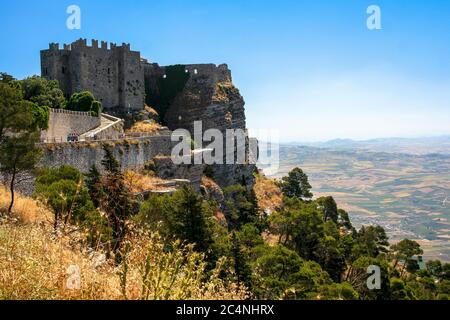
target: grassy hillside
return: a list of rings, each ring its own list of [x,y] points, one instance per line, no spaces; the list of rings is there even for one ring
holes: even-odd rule
[[[52,227],[52,214],[31,198],[18,197],[13,218],[0,222],[0,299],[31,299],[35,300],[72,299],[81,300],[90,299],[244,299],[247,293],[235,285],[219,279],[220,266],[206,280],[204,275],[205,263],[202,255],[193,251],[192,246],[184,246],[179,243],[172,244],[178,250],[166,251],[158,235],[142,232],[136,229],[125,239],[128,249],[126,257],[122,263],[118,265],[106,260],[103,252],[91,249],[84,243],[85,235],[75,228],[69,228],[56,234]],[[0,211],[5,211],[9,195],[2,188],[0,194]],[[76,273],[78,269],[80,277],[80,288],[76,288]]]

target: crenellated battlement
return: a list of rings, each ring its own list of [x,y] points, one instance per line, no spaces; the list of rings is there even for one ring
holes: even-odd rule
[[[113,42],[107,43],[109,42],[103,41],[99,42],[98,40],[94,39],[91,40],[91,45],[88,45],[88,40],[81,38],[69,44],[63,44],[62,50],[59,43],[50,43],[48,50],[42,50],[44,51],[48,51],[52,52],[64,50],[62,51],[71,51],[74,49],[98,49],[106,51],[113,51],[118,49],[126,51],[131,53],[131,45],[128,43],[123,43],[119,46]]]

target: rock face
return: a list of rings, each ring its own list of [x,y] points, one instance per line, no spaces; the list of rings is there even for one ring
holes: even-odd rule
[[[161,67],[156,64],[147,64],[144,69],[147,96],[153,98],[148,103],[158,111],[164,122],[171,130],[187,129],[194,138],[194,121],[202,121],[202,128],[203,132],[209,129],[219,129],[225,138],[227,129],[240,129],[246,131],[245,102],[239,91],[232,83],[231,72],[225,64],[217,66],[213,64],[202,64]],[[214,174],[214,178],[221,187],[245,182],[249,186],[253,186],[254,182],[253,173],[257,166],[248,163],[248,139],[246,145],[246,162],[239,164],[219,164],[211,166]],[[210,142],[200,146],[196,140],[198,149],[206,146]]]
[[[154,162],[157,176],[163,179],[187,179],[195,190],[200,190],[200,186],[203,173],[205,166],[203,165],[175,165],[172,161],[171,156],[162,156],[160,155],[153,158],[152,161]]]

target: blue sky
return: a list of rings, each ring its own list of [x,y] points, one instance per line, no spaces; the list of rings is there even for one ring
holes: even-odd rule
[[[400,0],[318,0],[266,1],[262,0],[120,1],[59,1],[55,0],[25,1],[0,1],[0,18],[2,22],[0,60],[0,69],[20,78],[39,73],[39,50],[46,48],[49,42],[69,43],[81,37],[118,42],[128,42],[145,57],[162,65],[181,63],[227,63],[232,70],[234,81],[245,98],[248,126],[254,129],[278,129],[282,141],[311,141],[338,138],[362,139],[395,136],[410,137],[450,134],[450,1]],[[81,7],[82,30],[67,30],[66,25],[66,8],[73,3]],[[375,4],[381,8],[382,30],[367,30],[367,6]]]

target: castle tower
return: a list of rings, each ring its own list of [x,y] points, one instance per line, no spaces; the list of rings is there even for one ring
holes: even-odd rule
[[[69,97],[74,93],[86,90],[92,92],[97,99],[102,102],[104,110],[116,114],[123,114],[129,112],[138,111],[144,108],[145,91],[144,82],[144,73],[141,63],[140,51],[130,51],[130,45],[125,43],[120,46],[111,43],[108,49],[108,44],[102,40],[100,47],[97,40],[92,40],[92,45],[88,46],[86,39],[79,39],[71,44],[65,45],[61,50],[58,43],[51,43],[48,50],[41,50],[41,75],[48,80],[58,80],[65,95]]]

